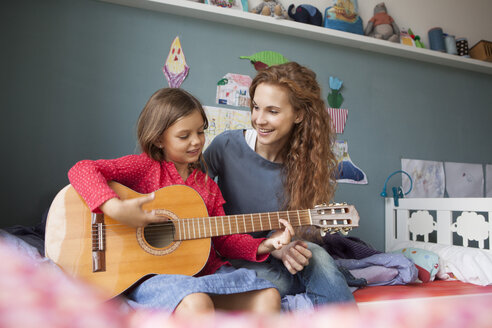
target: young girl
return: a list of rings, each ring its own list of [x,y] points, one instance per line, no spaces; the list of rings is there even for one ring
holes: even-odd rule
[[[317,204],[328,203],[334,195],[336,162],[331,146],[334,139],[329,116],[314,72],[294,62],[259,70],[250,87],[252,124],[253,129],[226,131],[215,138],[204,154],[211,178],[218,177],[218,184],[226,201],[224,208],[227,215],[313,208]],[[344,278],[331,257],[323,248],[314,243],[297,240],[280,250],[274,251],[268,261],[261,263],[248,263],[244,261],[234,261],[233,265],[255,269],[259,276],[272,281],[280,291],[281,296],[305,292],[310,301],[315,305],[331,302],[353,302],[353,297]]]
[[[151,193],[163,187],[175,184],[183,184],[194,188],[202,197],[210,216],[224,216],[222,205],[224,201],[216,184],[202,172],[202,150],[205,141],[204,132],[208,124],[205,113],[199,101],[188,93],[180,89],[165,88],[157,91],[148,101],[139,117],[137,128],[138,140],[143,153],[109,160],[81,161],[71,168],[68,175],[71,184],[83,198],[93,212],[101,212],[129,226],[140,227],[163,220],[163,218],[142,210],[142,205],[152,200],[153,194],[134,199],[121,200],[108,185],[109,180],[116,181],[140,193]],[[270,252],[289,243],[294,232],[289,223],[282,219],[285,231],[278,231],[268,239],[262,238],[255,239],[246,233],[212,238],[213,243],[208,261],[200,273],[193,277],[178,275],[156,275],[133,288],[128,297],[139,304],[168,309],[177,314],[211,312],[215,309],[234,310],[247,310],[257,312],[274,312],[280,310],[280,300],[279,293],[269,281],[257,278],[254,271],[246,269],[235,269],[220,256],[258,262],[266,260]]]

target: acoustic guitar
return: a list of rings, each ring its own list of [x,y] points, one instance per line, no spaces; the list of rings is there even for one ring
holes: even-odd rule
[[[210,252],[211,244],[210,237],[283,228],[279,223],[280,218],[288,220],[293,227],[308,225],[319,226],[324,232],[347,231],[358,226],[359,215],[353,206],[340,204],[330,205],[320,205],[308,210],[302,210],[208,217],[207,209],[200,195],[193,188],[183,185],[174,185],[162,188],[155,192],[155,199],[144,205],[143,210],[155,210],[158,215],[167,217],[169,221],[149,225],[143,228],[133,228],[122,224],[108,216],[92,213],[80,196],[70,184],[56,195],[48,212],[45,240],[45,251],[47,256],[70,275],[87,281],[98,286],[111,297],[119,295],[141,279],[153,274],[172,274],[195,275],[205,266]],[[144,196],[116,182],[110,182],[111,187],[122,200]]]

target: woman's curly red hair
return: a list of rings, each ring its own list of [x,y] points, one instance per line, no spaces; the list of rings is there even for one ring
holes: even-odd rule
[[[321,96],[321,89],[316,79],[316,74],[311,70],[294,62],[284,64],[272,66],[259,72],[253,80],[250,89],[250,95],[253,100],[257,86],[263,83],[280,86],[286,90],[291,104],[296,112],[300,111],[303,117],[302,121],[294,126],[290,139],[282,151],[283,165],[283,180],[285,199],[283,210],[306,209],[311,208],[315,205],[329,202],[333,197],[336,185],[335,172],[337,164],[332,148],[335,137],[328,112]]]

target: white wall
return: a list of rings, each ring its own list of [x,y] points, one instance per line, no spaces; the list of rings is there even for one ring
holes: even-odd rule
[[[388,14],[392,16],[400,28],[411,28],[414,33],[420,36],[428,49],[429,47],[427,32],[431,27],[439,27],[443,28],[444,32],[458,37],[467,37],[470,47],[482,39],[492,41],[492,0],[409,0],[405,1],[399,0],[385,0],[384,2],[388,10]],[[383,1],[379,0],[358,0],[359,12],[365,28],[368,20],[373,16],[374,6]],[[310,4],[315,6],[324,14],[324,10],[334,2],[333,0],[279,0],[284,6],[287,9],[290,4]],[[249,0],[249,7],[251,8],[262,2],[262,0]]]

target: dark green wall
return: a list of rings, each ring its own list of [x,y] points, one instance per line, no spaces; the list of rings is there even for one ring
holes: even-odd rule
[[[27,225],[38,223],[56,191],[68,183],[66,172],[76,161],[86,158],[111,158],[136,152],[135,123],[141,109],[154,90],[168,85],[161,70],[173,39],[180,37],[190,72],[182,87],[193,93],[206,105],[214,105],[217,81],[227,72],[255,75],[254,67],[246,60],[240,60],[239,56],[267,50],[280,52],[289,59],[306,65],[316,71],[326,96],[328,92],[328,79],[331,74],[344,80],[344,107],[349,109],[349,117],[344,134],[339,139],[348,140],[351,159],[368,175],[369,185],[339,185],[335,200],[355,204],[360,213],[362,222],[354,234],[380,249],[384,247],[384,215],[383,200],[379,195],[385,178],[400,166],[401,158],[480,163],[492,163],[492,140],[490,130],[492,119],[492,76],[488,75],[297,38],[89,0],[9,0],[1,3],[0,23],[2,39],[0,87],[2,119],[0,124],[2,157],[0,173],[2,184],[1,205],[3,210],[0,227],[22,224]]]

